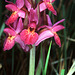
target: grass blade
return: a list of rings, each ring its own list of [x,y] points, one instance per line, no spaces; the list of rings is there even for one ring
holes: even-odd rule
[[[5,23],[3,23],[0,29],[0,39],[1,37],[1,36],[5,27]]]
[[[49,49],[47,55],[46,61],[43,73],[43,75],[46,75],[48,63],[50,54],[51,47],[52,41],[50,43]]]
[[[36,75],[40,75],[41,73],[42,64],[41,57],[40,58],[37,69],[36,74]]]
[[[62,69],[61,71],[61,75],[64,75],[65,69]]]
[[[43,61],[43,57],[42,46],[42,42],[40,46],[41,46],[40,55],[40,57],[37,69],[36,74],[36,75],[40,75],[41,73],[41,69],[43,74],[43,68],[44,64]]]
[[[73,74],[75,71],[75,60],[74,60],[72,65],[68,73],[66,74],[69,75],[73,75]]]

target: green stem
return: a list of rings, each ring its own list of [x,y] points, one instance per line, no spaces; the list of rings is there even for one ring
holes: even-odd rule
[[[30,55],[29,68],[29,75],[34,75],[35,67],[35,46],[33,44],[33,47],[30,51]]]

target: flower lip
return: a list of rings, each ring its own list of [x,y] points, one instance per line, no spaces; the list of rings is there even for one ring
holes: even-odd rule
[[[21,40],[25,42],[24,43],[28,45],[32,45],[36,42],[38,38],[38,34],[35,32],[34,32],[33,28],[31,32],[29,27],[28,29],[23,30],[20,34]]]
[[[5,50],[3,51],[9,50],[14,46],[15,42],[14,40],[15,36],[9,36],[6,41],[5,41],[3,50]]]
[[[14,36],[9,35],[8,39],[12,40],[16,37]]]

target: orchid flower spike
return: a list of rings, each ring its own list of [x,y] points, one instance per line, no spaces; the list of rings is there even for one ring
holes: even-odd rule
[[[22,10],[21,9],[24,5],[24,0],[16,0],[16,3],[15,4],[6,0],[5,1],[11,4],[8,4],[5,6],[8,10],[13,12],[10,17],[6,20],[6,24],[9,25],[15,21],[18,17],[24,18],[25,16],[25,12]]]
[[[32,45],[36,42],[38,38],[38,34],[35,32],[36,26],[38,23],[38,17],[36,12],[37,11],[32,8],[31,9],[28,17],[29,21],[28,28],[23,30],[20,34],[22,41],[24,41],[24,43],[28,45]]]

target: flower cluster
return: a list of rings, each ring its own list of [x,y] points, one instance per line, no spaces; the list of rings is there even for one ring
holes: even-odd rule
[[[61,47],[61,44],[60,39],[56,32],[61,30],[65,28],[65,27],[60,24],[60,23],[64,21],[64,19],[61,20],[57,22],[53,25],[52,24],[51,20],[49,16],[49,15],[46,14],[47,24],[43,24],[43,17],[40,15],[39,16],[38,13],[39,10],[39,14],[40,14],[45,10],[47,9],[51,11],[54,15],[57,15],[57,13],[53,7],[52,4],[55,0],[45,0],[41,1],[37,4],[35,8],[33,8],[34,6],[33,2],[31,2],[27,0],[16,0],[16,3],[15,4],[6,0],[5,1],[9,3],[10,4],[8,4],[5,6],[8,10],[12,12],[12,13],[8,19],[7,19],[5,23],[9,27],[4,29],[4,33],[6,34],[6,38],[4,43],[4,47],[3,49],[4,51],[9,50],[14,46],[15,42],[19,43],[21,47],[24,51],[29,51],[29,45],[33,45],[34,44],[36,46],[38,46],[40,42],[41,42],[46,39],[53,37],[54,37],[56,44],[60,46],[58,47]],[[24,20],[27,20],[27,23],[26,21]],[[40,21],[39,19],[40,17]],[[26,22],[26,24],[24,23]]]

